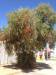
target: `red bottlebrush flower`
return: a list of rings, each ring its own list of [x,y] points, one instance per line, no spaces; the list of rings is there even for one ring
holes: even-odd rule
[[[24,30],[25,33],[31,32],[31,30],[30,26],[26,26]]]
[[[48,14],[44,14],[44,16],[48,16]]]

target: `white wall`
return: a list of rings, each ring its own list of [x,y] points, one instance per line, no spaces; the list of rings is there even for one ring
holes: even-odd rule
[[[0,41],[0,65],[4,65],[14,63],[16,62],[16,58],[15,54],[10,56],[9,57],[5,49],[5,44],[2,43],[4,42]]]

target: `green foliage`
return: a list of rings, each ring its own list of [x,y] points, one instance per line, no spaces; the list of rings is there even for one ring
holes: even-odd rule
[[[32,15],[32,11],[28,9],[21,9],[23,10],[19,10],[13,13],[9,14],[8,22],[9,26],[8,29],[9,31],[8,36],[9,34],[9,38],[6,42],[6,48],[8,52],[8,53],[12,52],[13,46],[14,48],[14,52],[15,50],[16,54],[18,57],[17,56],[18,64],[21,68],[22,67],[26,65],[28,66],[26,67],[30,66],[29,67],[32,65],[33,67],[33,63],[31,62],[35,62],[34,58],[35,60],[34,53],[34,45],[33,47],[34,43],[34,39],[33,35],[36,33],[33,32],[33,28],[34,30],[31,20],[30,22]]]
[[[35,48],[36,49],[38,48],[39,50],[43,48],[44,48],[44,47],[46,43],[47,42],[51,43],[55,40],[53,40],[55,38],[55,34],[53,34],[54,32],[53,27],[56,22],[56,15],[52,9],[47,5],[42,5],[37,8],[33,10],[26,9],[22,9],[11,13],[8,15],[8,33],[6,37],[7,38],[6,43],[6,48],[9,53],[12,52],[13,52],[13,49],[16,53],[18,62],[17,62],[20,67],[25,67],[25,66],[27,67],[30,66],[28,67],[32,66],[30,67],[34,66],[35,60],[35,55],[34,57],[35,52]],[[53,37],[54,35],[54,38]]]
[[[37,8],[35,9],[34,18],[35,25],[38,33],[37,42],[38,45],[36,46],[39,48],[43,47],[42,48],[45,46],[46,42],[49,42],[51,44],[52,41],[53,43],[53,38],[54,34],[52,32],[55,30],[53,29],[55,22],[56,24],[56,14],[52,9],[51,7],[45,4],[41,5]]]

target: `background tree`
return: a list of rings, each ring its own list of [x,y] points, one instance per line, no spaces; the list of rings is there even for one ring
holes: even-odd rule
[[[51,45],[54,41],[54,36],[55,38],[54,34],[55,36],[54,29],[54,25],[56,22],[56,14],[52,9],[51,7],[45,4],[43,4],[41,5],[35,9],[35,11],[34,16],[35,16],[34,20],[36,28],[38,33],[37,41],[36,45],[37,43],[37,48],[41,48],[40,49],[44,47],[45,46],[47,42]]]

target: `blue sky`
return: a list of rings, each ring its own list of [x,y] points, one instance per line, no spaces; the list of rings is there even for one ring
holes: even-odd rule
[[[49,4],[56,12],[56,0],[0,0],[0,28],[5,27],[3,26],[7,26],[7,19],[6,14],[8,14],[8,13],[18,9],[22,7],[25,8],[34,8],[40,4],[43,3]]]

